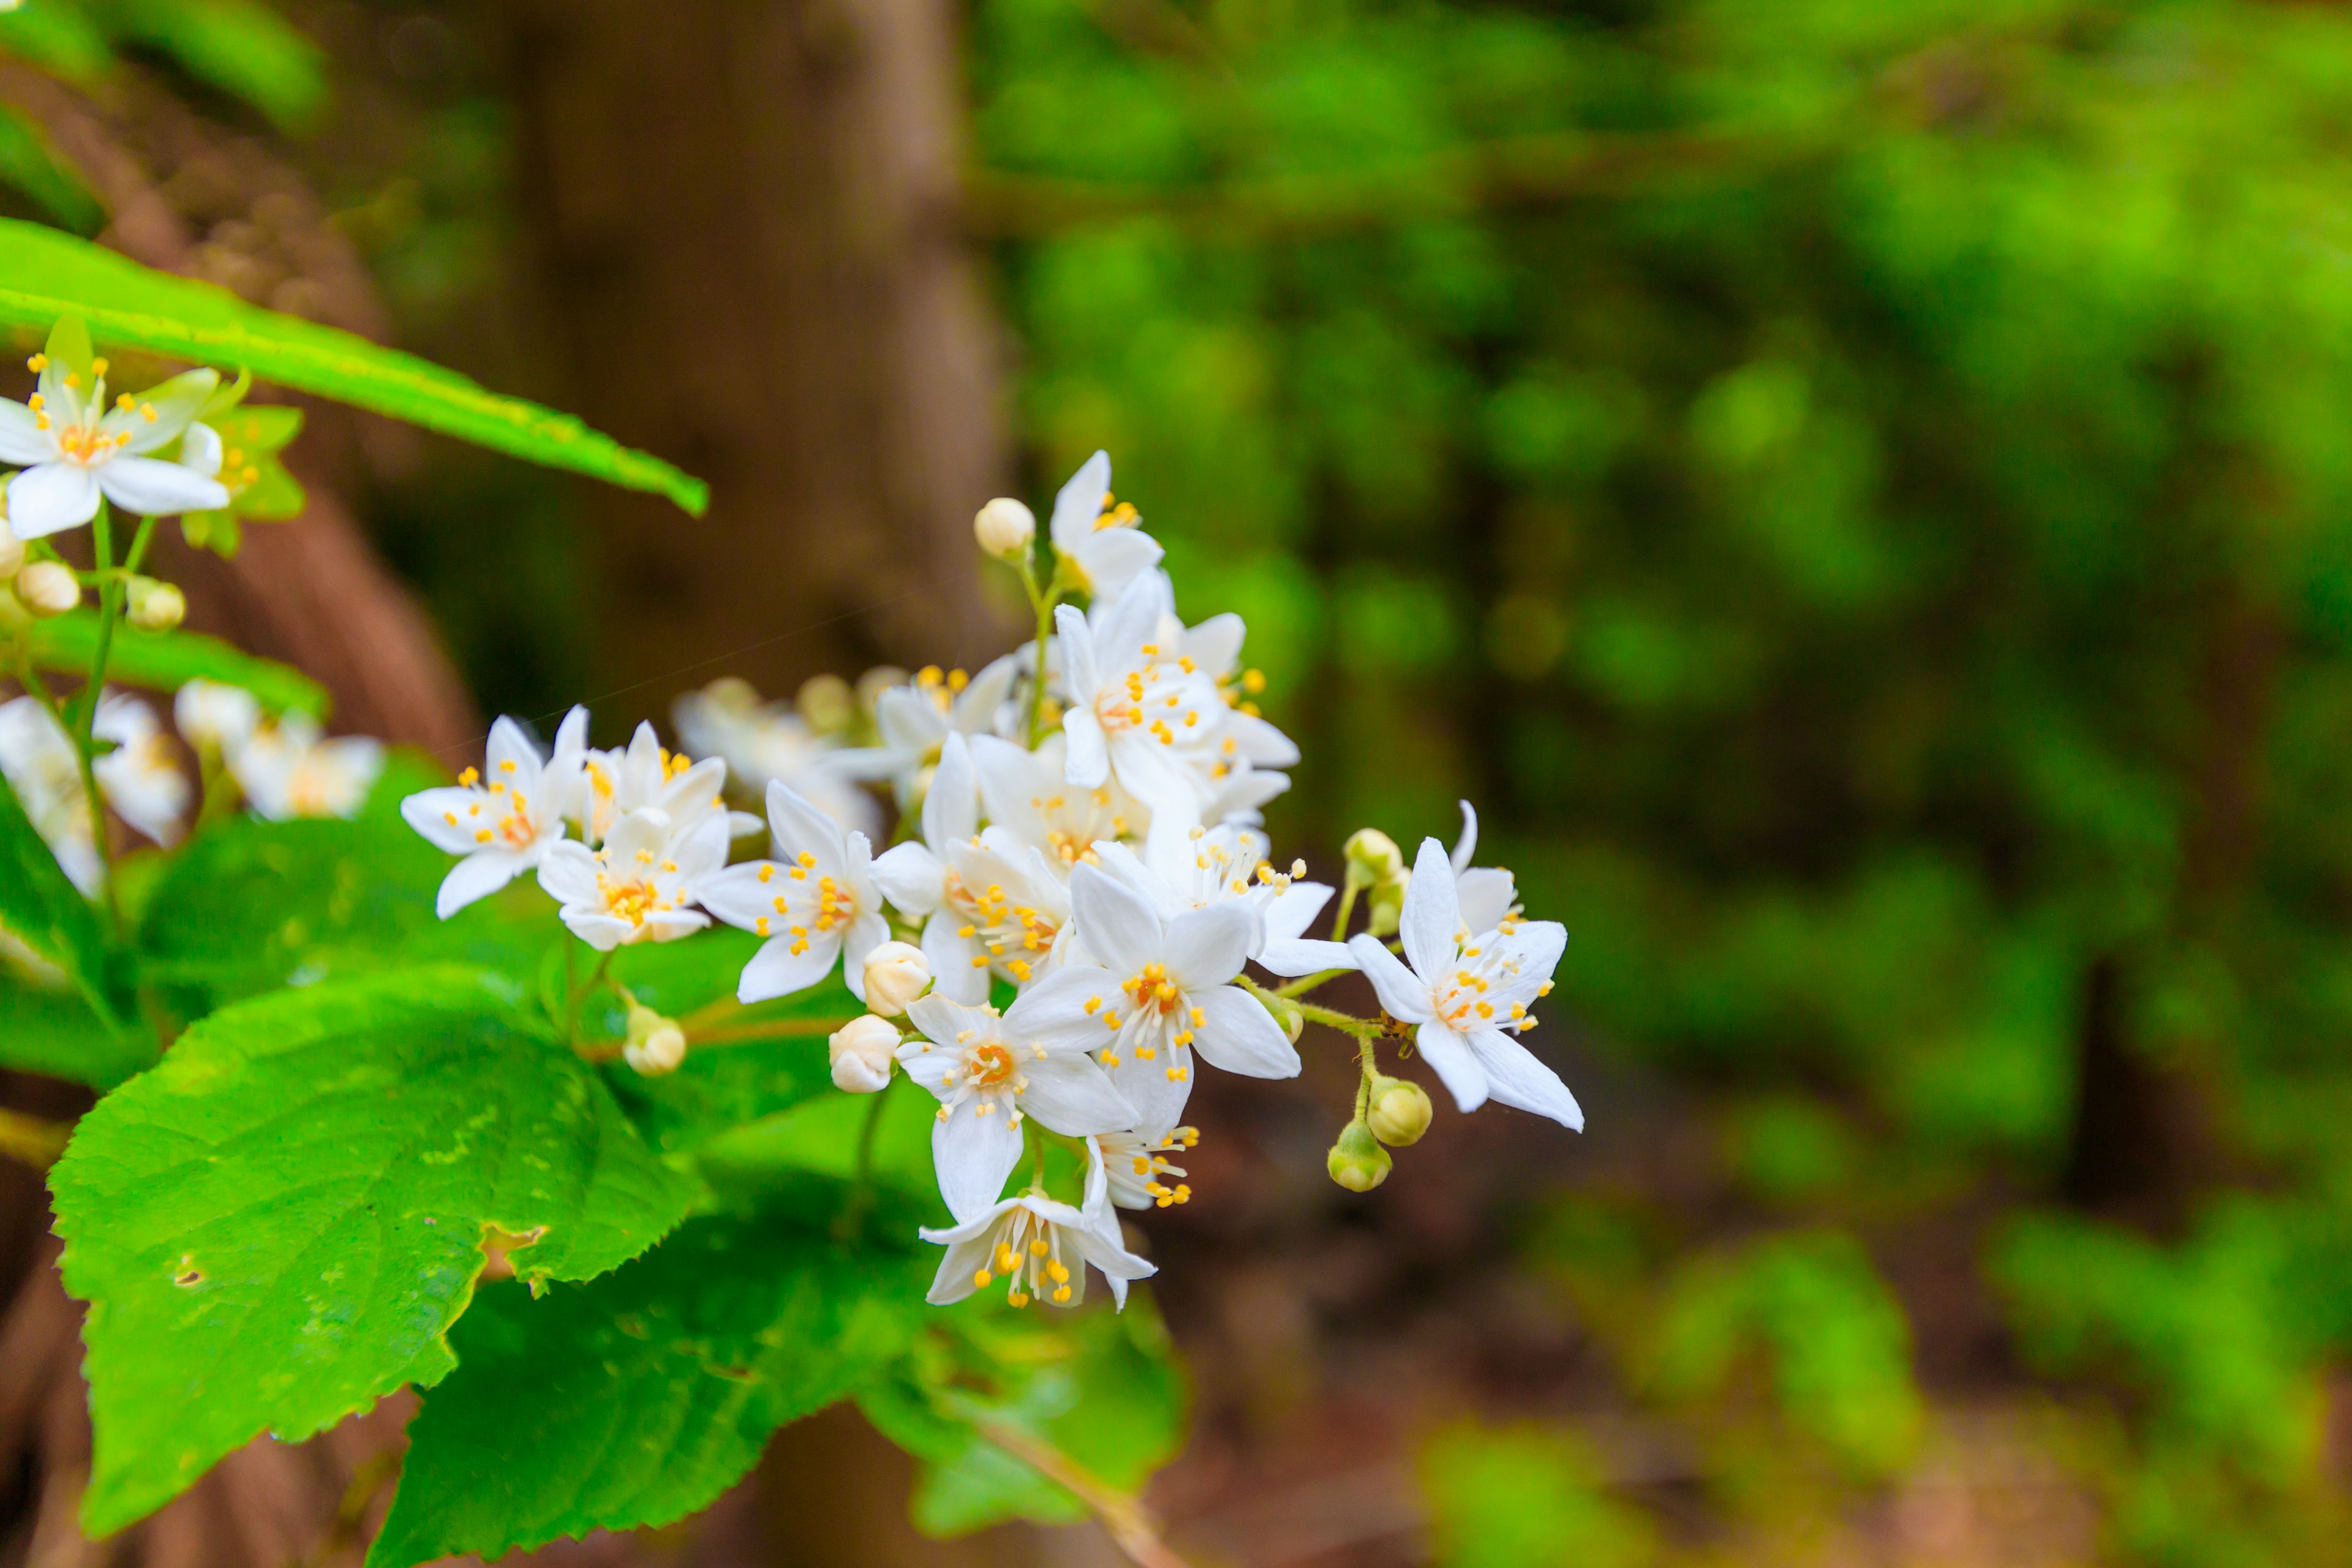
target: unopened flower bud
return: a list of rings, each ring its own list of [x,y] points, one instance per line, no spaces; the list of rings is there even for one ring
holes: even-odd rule
[[[142,576],[135,576],[129,580],[127,618],[131,626],[149,631],[166,631],[177,627],[185,616],[186,605],[183,592],[174,585]]]
[[[1376,828],[1360,828],[1349,837],[1343,847],[1349,878],[1366,887],[1378,886],[1395,879],[1404,873],[1405,862],[1401,850],[1392,838]]]
[[[1370,1191],[1386,1181],[1393,1163],[1363,1120],[1350,1121],[1328,1152],[1326,1167],[1334,1182],[1357,1194]]]
[[[888,1085],[901,1036],[898,1028],[886,1019],[870,1014],[853,1020],[828,1038],[833,1079],[838,1089],[854,1093],[877,1092]]]
[[[820,734],[834,734],[847,731],[856,719],[856,696],[850,685],[838,675],[824,672],[804,681],[796,694],[796,705],[803,720]]]
[[[674,1021],[642,1005],[632,1001],[628,1013],[623,1056],[628,1066],[644,1076],[659,1076],[673,1071],[681,1064],[687,1053],[687,1039],[681,1027]]]
[[[1410,873],[1402,873],[1396,881],[1380,883],[1372,888],[1367,901],[1368,932],[1377,938],[1384,938],[1396,932],[1400,927],[1402,908]]]
[[[1018,500],[1000,497],[987,502],[974,517],[974,534],[982,551],[991,556],[1008,561],[1019,560],[1030,550],[1035,535],[1036,522],[1033,510]]]
[[[868,953],[863,973],[866,1005],[876,1014],[887,1017],[898,1017],[929,986],[932,977],[927,959],[919,948],[905,942],[894,941],[879,944]]]
[[[19,600],[33,615],[45,616],[61,615],[79,605],[81,591],[79,584],[72,571],[59,563],[44,561],[26,564],[16,575],[15,591]]]
[[[5,516],[0,516],[0,582],[14,576],[23,565],[25,558],[25,545],[10,528]]]
[[[1288,998],[1267,993],[1259,994],[1258,998],[1291,1043],[1296,1044],[1304,1029],[1305,1016],[1297,1003]]]
[[[1409,1081],[1383,1076],[1373,1079],[1366,1121],[1374,1136],[1383,1144],[1401,1147],[1414,1144],[1426,1133],[1434,1114],[1431,1098],[1419,1085]]]

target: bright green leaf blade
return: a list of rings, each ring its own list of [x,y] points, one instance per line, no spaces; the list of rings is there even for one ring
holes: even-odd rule
[[[31,122],[12,110],[0,105],[0,184],[12,186],[65,226],[80,235],[93,235],[105,224],[106,212],[76,173],[53,154],[46,140]]]
[[[101,1021],[86,1000],[68,986],[40,986],[11,976],[0,979],[0,1067],[65,1079],[101,1090],[111,1089],[154,1062],[157,1053],[153,1038],[128,1027],[119,1031]]]
[[[293,668],[249,655],[219,639],[188,631],[147,632],[119,625],[111,645],[110,677],[125,684],[170,692],[192,679],[201,679],[244,688],[273,712],[296,711],[324,719],[330,707],[325,688]],[[30,643],[34,661],[43,668],[71,672],[88,670],[93,659],[100,620],[97,611],[87,608],[31,624]]]
[[[519,399],[498,395],[457,374],[342,331],[249,305],[216,287],[150,270],[115,253],[37,225],[0,219],[0,323],[44,328],[68,312],[85,319],[96,341],[249,372],[261,380],[359,406],[541,464],[574,471],[629,489],[656,492],[698,516],[707,505],[707,486],[660,459],[622,446],[574,418]]]
[[[393,1508],[367,1559],[370,1568],[398,1568],[469,1552],[487,1559],[564,1536],[664,1524],[704,1508],[751,1468],[773,1429],[856,1391],[901,1352],[919,1321],[927,1261],[873,1243],[845,1248],[824,1238],[821,1213],[810,1223],[724,1217],[693,1221],[644,1258],[581,1289],[553,1289],[536,1301],[517,1289],[488,1290],[450,1337],[459,1367],[430,1393],[410,1427],[410,1446]]]
[[[322,54],[315,45],[270,10],[249,0],[114,0],[108,20],[122,37],[168,54],[194,76],[258,109],[282,129],[302,129],[313,121],[329,97]]]
[[[646,1149],[598,1079],[512,1002],[512,986],[464,970],[407,971],[278,994],[226,1009],[192,1026],[158,1067],[106,1098],[83,1120],[51,1179],[67,1289],[91,1305],[84,1331],[97,1453],[81,1519],[93,1536],[116,1531],[170,1500],[219,1458],[266,1429],[298,1441],[407,1383],[436,1383],[455,1364],[443,1335],[469,1303],[488,1229],[540,1238],[509,1255],[523,1279],[593,1279],[643,1251],[683,1217],[694,1188]]]
[[[121,1015],[111,983],[112,963],[97,912],[66,876],[11,789],[0,783],[0,924],[39,956],[63,970],[92,1005],[111,1019]]]

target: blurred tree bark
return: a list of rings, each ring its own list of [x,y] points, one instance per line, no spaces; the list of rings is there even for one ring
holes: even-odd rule
[[[647,681],[628,701],[657,714],[678,690],[730,669],[773,691],[825,668],[849,672],[876,659],[971,663],[1001,646],[1002,628],[979,595],[968,520],[1005,472],[993,329],[977,272],[957,223],[961,110],[955,8],[944,0],[520,0],[513,58],[526,119],[524,200],[536,233],[542,290],[572,374],[568,404],[617,437],[669,457],[712,483],[711,512],[691,520],[650,499],[605,490],[590,496],[604,558],[601,657],[612,684]]]

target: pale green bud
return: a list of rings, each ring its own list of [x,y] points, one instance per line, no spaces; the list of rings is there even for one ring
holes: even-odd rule
[[[1349,878],[1363,886],[1379,886],[1402,877],[1406,869],[1403,856],[1394,840],[1376,828],[1362,828],[1353,833],[1346,842],[1344,850]]]
[[[1259,995],[1258,999],[1282,1029],[1289,1041],[1295,1045],[1302,1034],[1306,1020],[1303,1013],[1297,1002],[1291,999],[1269,994]]]
[[[177,627],[184,618],[187,605],[182,591],[174,585],[142,576],[132,576],[128,584],[126,618],[131,626],[149,631],[166,631]]]
[[[1350,1121],[1330,1150],[1327,1161],[1328,1173],[1337,1184],[1355,1193],[1370,1192],[1386,1180],[1393,1164],[1391,1157],[1362,1120]]]
[[[1366,1121],[1374,1136],[1382,1143],[1395,1147],[1411,1146],[1426,1133],[1434,1114],[1432,1100],[1424,1089],[1411,1081],[1382,1076],[1373,1079]]]
[[[660,1076],[677,1069],[687,1054],[687,1039],[679,1024],[633,1000],[628,1010],[623,1058],[633,1069],[644,1076]]]
[[[802,685],[796,695],[796,705],[803,720],[819,733],[831,734],[845,731],[856,722],[858,698],[848,683],[837,675],[824,673],[812,677]]]
[[[1372,888],[1367,900],[1368,932],[1376,938],[1384,938],[1396,932],[1400,926],[1402,907],[1410,874],[1404,873],[1395,881],[1381,883]]]
[[[1018,562],[1029,552],[1036,533],[1036,520],[1031,509],[1020,500],[1009,498],[997,498],[985,504],[974,517],[974,534],[982,552],[997,559]]]
[[[63,614],[79,605],[81,595],[80,585],[73,572],[58,563],[44,561],[26,564],[15,577],[15,593],[25,607],[36,616],[50,616]]]

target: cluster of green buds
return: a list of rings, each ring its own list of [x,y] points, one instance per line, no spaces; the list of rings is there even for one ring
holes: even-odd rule
[[[1405,890],[1412,877],[1399,846],[1388,835],[1374,828],[1362,828],[1351,835],[1345,844],[1345,879],[1341,894],[1343,909],[1349,908],[1360,896],[1366,900],[1369,932],[1375,937],[1387,938],[1398,930]]]
[[[1427,1132],[1434,1110],[1428,1093],[1415,1083],[1385,1075],[1373,1075],[1360,1098],[1359,1115],[1349,1123],[1328,1152],[1326,1166],[1333,1181],[1353,1192],[1365,1193],[1385,1182],[1394,1164],[1388,1149],[1411,1146]]]

